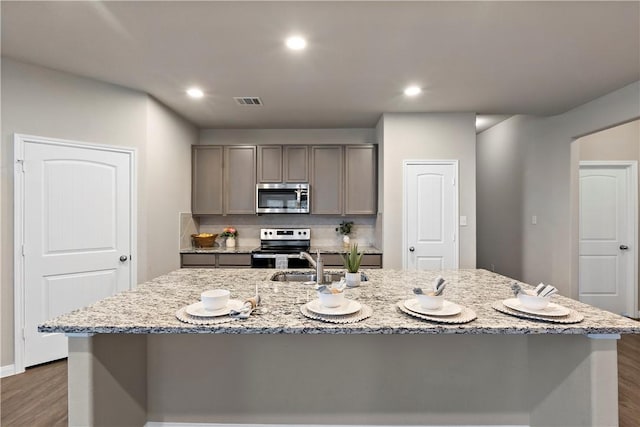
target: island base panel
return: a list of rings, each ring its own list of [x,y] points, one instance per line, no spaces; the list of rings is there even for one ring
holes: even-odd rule
[[[70,426],[144,426],[147,420],[147,377],[146,372],[147,362],[146,335],[97,335],[90,337],[69,337],[68,378],[69,405],[68,420]]]
[[[166,423],[389,425],[513,425],[548,426],[617,426],[616,340],[592,340],[580,335],[288,335],[226,335],[222,334],[148,335],[114,335],[70,339],[70,425],[144,425],[146,421],[159,425]]]

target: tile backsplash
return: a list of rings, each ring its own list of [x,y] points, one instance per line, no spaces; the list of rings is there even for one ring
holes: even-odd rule
[[[333,246],[342,244],[342,236],[335,231],[336,227],[343,221],[353,221],[354,225],[350,236],[352,241],[364,246],[376,246],[375,235],[375,228],[376,216],[353,217],[285,214],[252,216],[248,215],[240,215],[197,217],[191,218],[191,222],[184,218],[181,213],[181,248],[191,247],[190,235],[197,232],[214,233],[221,233],[224,227],[233,226],[238,230],[237,244],[244,247],[249,246],[259,247],[260,243],[259,232],[261,228],[311,228],[311,244],[315,246]],[[188,238],[188,245],[183,247],[183,237]],[[186,227],[195,227],[195,231],[186,232]]]

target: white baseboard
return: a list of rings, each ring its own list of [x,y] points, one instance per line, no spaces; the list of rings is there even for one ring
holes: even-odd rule
[[[269,424],[237,424],[215,423],[190,423],[168,422],[154,422],[150,421],[145,424],[145,427],[291,427],[291,425]],[[331,425],[305,424],[306,425],[296,424],[296,427],[401,427],[403,426],[379,425],[372,426],[362,425]],[[493,425],[495,426],[487,425],[478,426],[472,425],[457,426],[459,427],[531,427],[527,425]],[[426,425],[424,426],[411,426],[414,427],[452,427],[450,426]]]
[[[16,372],[14,363],[10,365],[8,365],[0,367],[0,378],[4,378],[5,377],[14,375]]]

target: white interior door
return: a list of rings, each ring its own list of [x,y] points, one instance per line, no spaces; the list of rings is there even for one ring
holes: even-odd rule
[[[404,196],[405,222],[404,229],[405,255],[402,263],[407,270],[433,270],[458,268],[457,216],[458,212],[457,161],[427,162],[416,162],[406,161],[404,167],[405,189]]]
[[[579,218],[579,299],[584,302],[619,314],[630,315],[635,312],[635,258],[637,253],[635,245],[635,188],[632,168],[628,165],[599,165],[581,161],[579,185]]]
[[[23,210],[24,362],[25,367],[61,358],[67,357],[67,340],[64,334],[37,333],[37,325],[46,320],[92,303],[120,291],[131,289],[131,202],[132,152],[114,151],[96,147],[53,144],[26,140],[23,145]]]

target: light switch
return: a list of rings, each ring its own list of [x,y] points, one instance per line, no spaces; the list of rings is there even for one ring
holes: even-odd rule
[[[531,224],[533,225],[537,225],[537,216],[535,215],[534,214],[531,218]]]
[[[459,225],[462,226],[467,226],[467,217],[465,216],[460,216]]]

